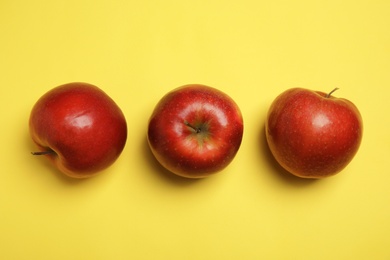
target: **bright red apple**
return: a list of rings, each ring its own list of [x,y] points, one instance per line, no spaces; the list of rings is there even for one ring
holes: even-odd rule
[[[85,83],[69,83],[55,88],[46,93],[37,101],[32,110],[29,121],[30,135],[39,148],[39,152],[33,152],[34,155],[45,155],[62,172],[70,177],[79,178],[84,178],[91,177],[112,164],[120,155],[125,145],[127,137],[127,127],[125,118],[121,110],[109,96],[96,86]]]
[[[333,97],[332,94],[336,89],[328,94],[322,92],[309,90],[300,88],[294,88],[286,91],[279,95],[273,102],[268,112],[266,123],[266,138],[270,149],[273,155],[280,165],[291,173],[299,177],[306,178],[322,178],[333,175],[339,172],[347,166],[356,154],[360,145],[362,137],[363,127],[361,115],[355,105],[351,102],[345,99]]]
[[[180,176],[190,178],[203,178],[222,170],[232,161],[239,149],[243,134],[243,119],[239,107],[228,95],[214,88],[202,85],[193,84],[180,87],[166,94],[156,106],[151,116],[148,127],[148,142],[152,152],[161,165],[170,171]]]

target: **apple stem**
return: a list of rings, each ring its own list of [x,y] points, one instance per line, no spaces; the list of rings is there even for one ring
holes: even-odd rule
[[[32,155],[43,155],[54,154],[55,152],[51,150],[47,151],[43,151],[37,152],[31,152]]]
[[[195,127],[189,123],[187,122],[185,122],[185,126],[186,125],[191,128],[197,133],[200,133],[201,132],[201,128]]]
[[[334,93],[336,90],[340,89],[336,87],[335,89],[334,89],[326,95],[326,98],[329,98],[333,92]]]

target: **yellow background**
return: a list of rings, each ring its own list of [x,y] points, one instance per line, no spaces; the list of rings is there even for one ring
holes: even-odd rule
[[[2,0],[0,4],[0,109],[1,113],[0,230],[0,259],[390,259],[390,136],[390,0],[331,0],[327,1],[251,0],[232,1],[194,0],[125,1],[105,0],[34,1]],[[117,162],[99,176],[86,180],[73,180],[62,176],[43,158],[33,157],[29,152],[35,149],[28,132],[28,119],[31,108],[40,96],[55,86],[74,81],[83,81],[97,85],[113,98],[122,109],[127,119],[129,131],[126,147]],[[151,154],[146,142],[146,131],[148,119],[155,105],[164,94],[174,88],[189,83],[199,83],[212,86],[229,94],[240,105],[245,121],[244,137],[239,153],[226,170],[209,178],[196,181],[176,177],[161,168]],[[328,92],[336,87],[341,88],[333,95],[351,100],[360,109],[364,122],[364,135],[360,150],[350,165],[340,174],[324,180],[312,181],[289,176],[276,165],[266,146],[263,127],[268,107],[277,94],[291,87],[301,87]]]

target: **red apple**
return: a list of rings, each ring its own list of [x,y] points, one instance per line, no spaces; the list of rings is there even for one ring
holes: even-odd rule
[[[363,129],[362,118],[356,106],[351,102],[345,99],[333,97],[332,94],[336,89],[328,94],[322,92],[309,90],[300,88],[294,88],[286,91],[279,95],[273,102],[268,112],[266,123],[266,138],[270,149],[273,155],[280,165],[291,173],[299,177],[306,178],[322,178],[333,175],[341,171],[349,164],[357,152],[361,142]]]
[[[162,166],[177,175],[189,178],[203,178],[222,170],[232,161],[239,149],[243,134],[243,119],[239,107],[228,95],[214,88],[202,85],[193,84],[180,87],[166,94],[156,106],[149,121],[147,139],[152,152]]]
[[[79,178],[91,177],[109,166],[118,158],[122,151],[126,142],[127,136],[127,128],[125,118],[121,110],[113,100],[105,93],[97,87],[86,83],[69,83],[55,88],[43,95],[36,103],[31,112],[29,123],[30,135],[39,148],[39,152],[33,152],[34,155],[45,155],[62,172],[70,177]]]

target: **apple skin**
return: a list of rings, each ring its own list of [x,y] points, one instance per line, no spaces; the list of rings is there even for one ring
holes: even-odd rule
[[[363,131],[363,127],[362,118],[357,108],[353,103],[346,99],[333,97],[331,93],[327,94],[322,92],[299,88],[292,88],[282,93],[274,100],[269,109],[266,121],[266,138],[270,149],[277,162],[285,169],[289,172],[299,177],[317,179],[335,175],[346,167],[351,161],[357,152],[361,143]]]
[[[220,171],[231,163],[239,149],[243,135],[243,120],[241,112],[236,103],[226,94],[212,87],[198,84],[188,84],[175,89],[165,95],[157,104],[149,120],[147,139],[152,152],[159,163],[174,174],[188,178],[203,178]]]
[[[38,100],[32,109],[29,121],[29,127],[31,138],[37,145],[40,152],[32,153],[38,155],[43,154],[65,175],[75,178],[85,178],[93,176],[113,163],[120,155],[125,145],[127,137],[127,126],[125,118],[121,110],[109,96],[96,86],[87,83],[75,82],[59,86],[49,91]]]

